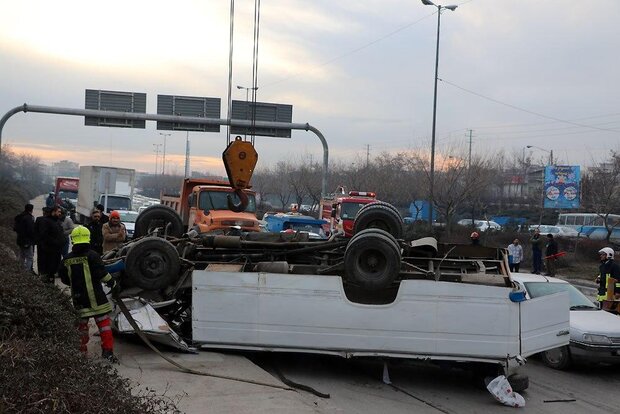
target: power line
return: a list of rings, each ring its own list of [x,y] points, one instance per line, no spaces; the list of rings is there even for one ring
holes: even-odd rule
[[[565,123],[582,127],[611,132],[620,132],[620,131],[612,129],[599,128],[562,119],[540,113],[533,111],[495,99],[465,88],[444,79],[438,78],[438,80],[448,84],[456,88],[490,101],[527,113],[541,117],[559,122]]]
[[[476,129],[489,129],[500,128],[519,127],[538,126],[543,125],[547,125],[555,123],[555,122],[545,122],[531,123],[511,124],[488,126],[475,126]],[[598,118],[601,118],[613,116],[619,116],[620,113],[609,113],[607,114],[597,115],[580,118],[574,119],[574,121],[580,121]],[[616,120],[611,122],[617,122]]]

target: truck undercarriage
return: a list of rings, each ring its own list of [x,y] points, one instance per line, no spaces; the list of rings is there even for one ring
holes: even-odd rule
[[[393,214],[381,203],[367,206],[372,212],[372,220],[365,220],[369,228],[359,230],[350,240],[337,233],[326,240],[310,240],[307,233],[285,233],[201,234],[190,232],[179,237],[166,235],[164,227],[154,227],[149,235],[134,240],[104,255],[104,261],[110,265],[120,283],[119,297],[134,307],[137,317],[161,317],[169,327],[157,332],[158,323],[143,321],[142,326],[150,325],[155,339],[168,344],[190,344],[195,346],[245,349],[294,350],[341,354],[347,356],[366,355],[491,362],[507,367],[525,353],[526,332],[521,324],[521,305],[507,298],[513,289],[504,250],[490,247],[441,244],[432,238],[409,240],[394,237]],[[455,326],[437,316],[446,309],[489,320],[470,333],[465,319]],[[478,344],[476,350],[462,351],[453,339],[460,336]],[[550,341],[558,341],[556,334],[568,319],[566,314],[566,320],[547,325]],[[503,337],[488,341],[485,337],[492,324],[506,331]],[[347,319],[338,320],[324,313],[327,308]],[[116,323],[126,332],[131,332],[120,316]],[[439,327],[446,324],[447,337],[442,340]],[[535,345],[530,354],[549,343]],[[168,330],[172,331],[172,337],[162,338]],[[498,311],[505,314],[501,319],[495,315]]]

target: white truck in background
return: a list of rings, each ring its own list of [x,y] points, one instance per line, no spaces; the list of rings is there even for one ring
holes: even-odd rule
[[[135,170],[131,169],[97,166],[80,166],[80,184],[78,192],[78,198],[76,210],[77,221],[81,223],[87,222],[94,207],[99,204],[104,205],[105,211],[108,213],[113,210],[132,210],[132,200],[135,188]]]

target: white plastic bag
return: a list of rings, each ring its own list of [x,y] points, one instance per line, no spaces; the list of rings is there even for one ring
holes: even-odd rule
[[[488,391],[493,395],[496,400],[505,405],[513,407],[525,407],[525,400],[521,395],[513,391],[509,382],[504,375],[500,375],[491,381],[487,386]]]

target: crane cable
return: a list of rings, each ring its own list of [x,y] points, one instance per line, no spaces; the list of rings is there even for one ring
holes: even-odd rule
[[[230,126],[231,118],[232,94],[233,63],[233,57],[234,35],[234,0],[230,0],[230,15],[229,44],[229,63],[228,84],[228,88],[227,105],[228,109],[227,118],[228,123],[227,128],[227,146],[231,141],[231,124]]]
[[[258,83],[258,53],[259,45],[260,23],[260,16],[261,0],[255,0],[253,30],[253,47],[252,70],[252,113],[251,117],[252,121],[251,129],[250,133],[252,146],[253,144],[254,146],[256,130],[256,107]]]

